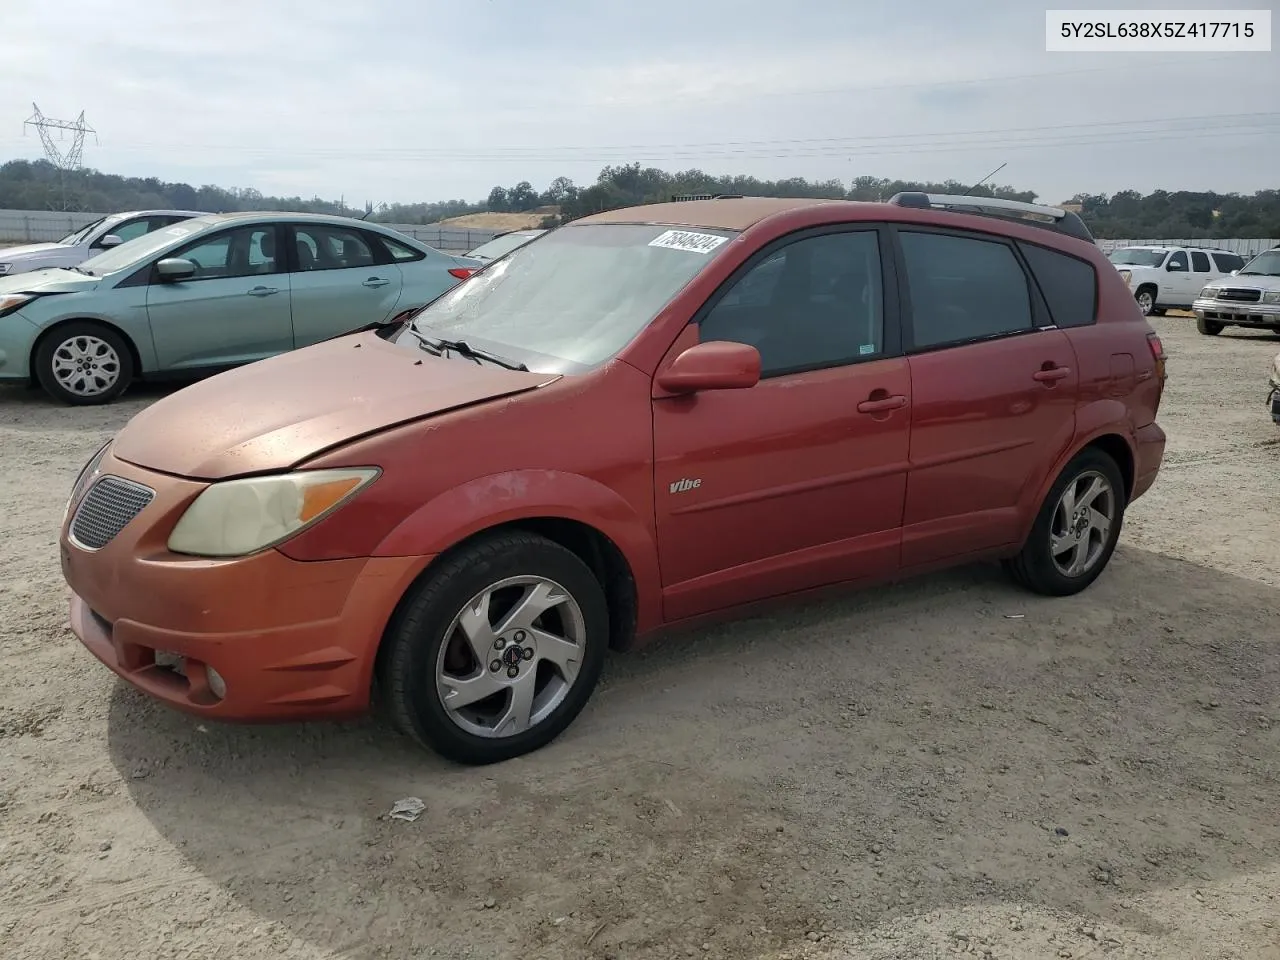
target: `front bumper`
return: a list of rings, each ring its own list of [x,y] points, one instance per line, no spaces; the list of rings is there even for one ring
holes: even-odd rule
[[[39,328],[17,312],[0,317],[0,381],[11,380],[28,380],[30,376],[30,357],[35,342],[40,332]]]
[[[402,595],[429,558],[367,558],[311,562],[294,561],[274,549],[236,560],[201,559],[171,554],[164,545],[175,522],[205,484],[151,473],[107,455],[100,472],[144,484],[155,491],[155,498],[104,547],[92,551],[77,545],[68,532],[74,507],[60,537],[61,570],[72,591],[70,621],[75,634],[98,659],[132,685],[175,708],[212,719],[248,722],[342,718],[367,711],[375,656],[388,619]]]
[[[1270,381],[1270,389],[1267,396],[1267,402],[1273,422],[1280,424],[1280,380],[1273,376]]]
[[[1192,309],[1197,318],[1235,326],[1250,327],[1280,327],[1280,304],[1250,303],[1205,299],[1197,299],[1193,302]]]

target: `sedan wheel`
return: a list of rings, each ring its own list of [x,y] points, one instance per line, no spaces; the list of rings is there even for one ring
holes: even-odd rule
[[[35,355],[35,373],[42,387],[54,398],[73,405],[89,405],[107,403],[121,394],[128,385],[133,375],[132,355],[121,336],[110,328],[91,322],[72,322],[59,328],[40,342]]]
[[[472,764],[492,763],[531,752],[554,740],[581,712],[598,681],[608,644],[609,616],[604,590],[593,572],[576,554],[548,539],[520,530],[478,539],[442,557],[405,598],[386,635],[378,669],[380,691],[396,724],[420,743],[457,762]]]

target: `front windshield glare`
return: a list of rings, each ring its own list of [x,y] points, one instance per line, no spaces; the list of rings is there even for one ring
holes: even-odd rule
[[[1240,271],[1240,275],[1253,275],[1280,276],[1280,251],[1269,251],[1259,255],[1252,260]]]
[[[80,268],[97,276],[102,276],[131,267],[167,246],[192,234],[208,222],[198,219],[193,219],[142,235],[103,252],[86,260]]]
[[[1113,252],[1110,257],[1113,264],[1155,267],[1162,263],[1166,255],[1166,250],[1121,249]]]
[[[732,231],[631,224],[570,224],[519,248],[482,270],[416,314],[412,328],[429,337],[468,341],[543,371],[592,367],[612,357],[636,336],[693,277],[698,274],[733,235]]]

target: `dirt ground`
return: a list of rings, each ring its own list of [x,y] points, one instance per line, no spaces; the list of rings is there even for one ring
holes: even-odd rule
[[[1280,589],[1280,433],[1263,408],[1266,375],[1280,338],[1237,333],[1200,338],[1184,316],[1156,320],[1172,361],[1162,420],[1171,442],[1157,486],[1133,508],[1111,569],[1082,597],[1038,599],[1009,586],[997,568],[970,568],[679,638],[609,664],[602,689],[565,737],[537,755],[483,770],[454,768],[416,751],[377,724],[230,729],[178,716],[123,688],[70,635],[54,542],[66,494],[80,464],[126,419],[160,394],[142,390],[106,410],[73,411],[16,388],[0,392],[0,954],[42,960],[331,960],[335,958],[722,958],[728,960],[940,958],[1280,958]],[[387,819],[392,803],[410,795],[427,803],[417,823]]]

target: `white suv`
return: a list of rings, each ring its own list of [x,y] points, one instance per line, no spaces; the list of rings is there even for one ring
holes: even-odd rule
[[[1280,333],[1280,246],[1258,255],[1234,275],[1206,286],[1201,291],[1193,306],[1199,332],[1205,335],[1216,335],[1229,326],[1269,330]]]
[[[1134,293],[1144,315],[1163,315],[1167,309],[1190,309],[1202,289],[1208,282],[1228,275],[1244,266],[1244,260],[1234,253],[1215,249],[1154,246],[1130,246],[1116,249],[1109,254],[1109,258]]]
[[[82,227],[54,243],[43,243],[12,247],[0,247],[0,277],[49,268],[76,266],[106,250],[166,226],[203,215],[198,212],[174,210],[152,210],[120,213],[102,218]]]

